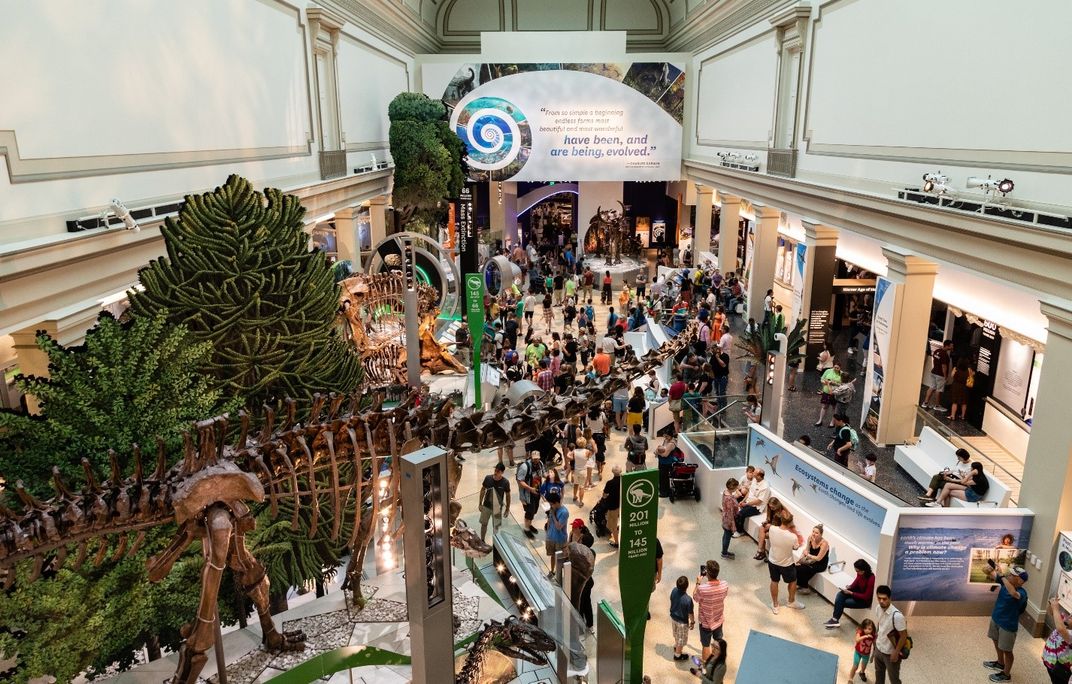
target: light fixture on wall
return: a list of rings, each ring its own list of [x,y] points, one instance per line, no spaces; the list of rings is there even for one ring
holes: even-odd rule
[[[939,171],[936,173],[928,173],[923,175],[923,184],[922,188],[923,192],[944,195],[953,194],[953,190],[949,183],[950,179]]]
[[[136,220],[132,216],[130,211],[119,199],[113,198],[110,202],[109,207],[103,212],[102,217],[107,227],[109,213],[122,221],[126,230],[140,231],[140,226]]]
[[[966,184],[967,189],[980,189],[989,194],[993,192],[997,192],[1005,196],[1014,189],[1015,185],[1013,181],[1007,178],[1000,180],[995,180],[988,176],[987,178],[969,177]]]

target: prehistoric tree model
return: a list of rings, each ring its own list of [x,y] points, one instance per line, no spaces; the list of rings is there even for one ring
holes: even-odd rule
[[[174,683],[194,684],[211,648],[222,575],[228,567],[258,612],[265,648],[274,652],[304,649],[304,634],[277,631],[269,610],[269,581],[263,564],[250,553],[245,540],[256,524],[250,508],[265,501],[270,520],[290,519],[291,530],[300,530],[304,514],[310,538],[320,530],[348,545],[353,559],[348,569],[348,584],[359,597],[363,557],[375,533],[381,505],[397,506],[399,468],[391,468],[391,484],[380,489],[378,480],[384,465],[430,442],[455,452],[501,446],[535,438],[566,418],[600,404],[635,377],[681,351],[696,335],[695,321],[682,334],[642,360],[628,359],[607,376],[577,384],[561,395],[545,394],[515,405],[482,412],[416,401],[416,392],[394,408],[382,409],[382,396],[372,401],[360,395],[314,395],[311,408],[299,415],[296,402],[288,400],[280,418],[269,408],[257,423],[245,412],[199,421],[183,437],[181,456],[176,462],[162,446],[152,455],[132,447],[130,470],[121,467],[116,457],[103,478],[87,461],[80,488],[57,475],[52,480],[57,495],[48,500],[37,498],[16,482],[13,489],[19,504],[0,505],[0,588],[9,589],[17,582],[32,582],[45,566],[56,573],[67,565],[78,569],[90,556],[95,564],[122,559],[155,529],[175,530],[171,542],[148,560],[148,577],[155,582],[167,578],[188,548],[199,544],[203,555],[200,601],[185,628]],[[347,504],[355,502],[355,514],[345,521]]]
[[[50,378],[19,377],[20,389],[40,399],[42,415],[33,417],[0,411],[0,469],[10,496],[0,504],[13,504],[12,489],[22,480],[32,496],[48,496],[54,492],[48,474],[54,466],[63,480],[82,478],[84,457],[95,472],[107,472],[112,456],[126,470],[134,443],[155,451],[158,435],[169,452],[178,454],[183,430],[200,417],[232,409],[199,371],[209,352],[209,344],[193,342],[184,326],[171,326],[162,317],[137,319],[121,324],[105,312],[79,348],[65,348],[46,335],[39,335],[38,343],[50,359]],[[128,667],[143,646],[177,648],[182,639],[178,631],[198,602],[195,583],[201,566],[199,553],[182,558],[166,581],[153,585],[145,574],[146,559],[170,541],[170,530],[150,530],[136,549],[135,537],[128,537],[124,558],[98,566],[87,562],[76,572],[71,563],[61,569],[49,562],[26,564],[17,583],[0,598],[0,653],[18,654],[17,671],[0,672],[0,680],[24,681],[37,674],[52,674],[60,681],[70,681],[85,670],[100,672],[113,663]],[[233,620],[230,604],[222,605],[224,617]],[[48,581],[29,582],[37,574]]]
[[[446,120],[446,111],[443,104],[422,94],[405,92],[395,97],[389,105],[388,113],[390,121],[389,139],[391,155],[395,163],[394,176],[393,202],[400,215],[400,221],[403,226],[418,214],[428,217],[427,223],[432,224],[442,215],[445,200],[460,193],[464,180],[462,161],[464,149],[460,139],[451,131]]]
[[[132,312],[138,316],[163,314],[173,324],[186,324],[196,340],[209,342],[213,350],[203,370],[214,377],[227,396],[239,397],[249,406],[287,396],[306,398],[315,390],[354,391],[360,380],[360,363],[338,334],[334,322],[339,296],[333,271],[321,253],[309,250],[302,220],[305,211],[298,198],[270,188],[258,194],[246,180],[232,174],[224,185],[206,194],[187,196],[177,220],[169,218],[162,229],[167,253],[138,274],[145,291],[131,294]]]

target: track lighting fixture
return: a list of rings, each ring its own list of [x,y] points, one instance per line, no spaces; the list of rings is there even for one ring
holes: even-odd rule
[[[994,180],[988,176],[987,178],[971,177],[967,180],[966,187],[970,189],[982,189],[985,193],[998,192],[1005,196],[1014,189],[1015,185],[1011,179]]]

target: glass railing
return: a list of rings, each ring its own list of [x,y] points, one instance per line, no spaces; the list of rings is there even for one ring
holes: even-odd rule
[[[727,428],[725,429],[683,433],[685,437],[694,447],[710,468],[744,468],[747,464],[747,451],[748,433],[747,428]]]
[[[703,397],[685,397],[682,403],[682,432],[700,432],[727,429],[746,428],[749,422],[744,410],[747,405],[746,395],[711,395]]]

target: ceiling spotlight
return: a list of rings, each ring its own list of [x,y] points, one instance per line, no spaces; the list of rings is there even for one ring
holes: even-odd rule
[[[988,176],[986,179],[975,177],[968,178],[966,186],[970,189],[977,188],[982,190],[987,193],[996,192],[1006,195],[1014,189],[1015,185],[1011,179],[994,180]]]
[[[136,232],[140,231],[140,226],[132,216],[128,208],[118,199],[113,198],[110,202],[109,209],[117,218],[123,221],[124,225],[127,230],[132,230]]]
[[[939,171],[936,173],[930,173],[924,174],[922,178],[924,182],[922,189],[925,192],[936,192],[936,189],[947,185],[950,179]],[[937,193],[940,194],[945,194],[949,189]]]

